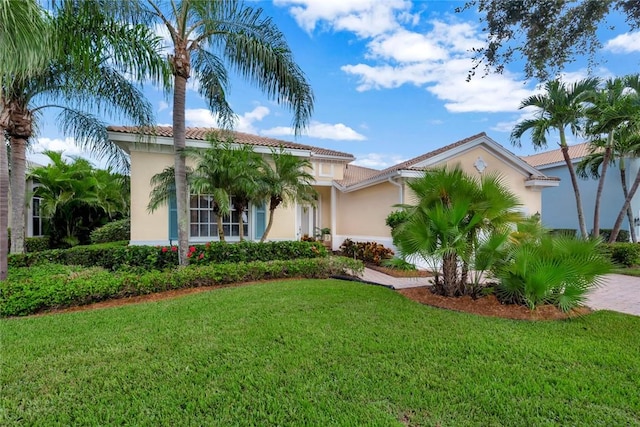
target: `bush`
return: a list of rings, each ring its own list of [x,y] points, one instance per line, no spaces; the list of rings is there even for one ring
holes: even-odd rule
[[[90,237],[92,243],[103,243],[119,241],[130,241],[130,218],[120,220],[108,223],[103,226],[92,231]]]
[[[398,257],[393,257],[382,261],[381,264],[384,267],[390,268],[402,271],[415,271],[417,270],[416,266],[412,263],[408,262],[406,259]]]
[[[392,258],[394,254],[392,250],[383,246],[383,245],[376,242],[354,242],[350,239],[346,239],[339,248],[341,255],[362,261],[366,263],[371,263],[379,266],[383,260]]]
[[[296,277],[313,278],[326,278],[337,275],[361,273],[363,269],[362,263],[343,257],[324,257],[322,258],[243,263],[228,263],[202,266],[196,265],[178,269],[160,271],[156,270],[136,272],[126,271],[112,272],[96,267],[85,269],[75,266],[64,266],[52,264],[13,270],[7,281],[0,283],[0,316],[19,316],[31,314],[46,310],[87,304],[109,299],[126,297],[183,288],[219,285],[239,282]]]
[[[25,240],[25,252],[41,252],[50,249],[49,238],[44,236],[42,237],[27,237]]]
[[[385,221],[386,225],[390,227],[392,231],[405,222],[406,222],[409,216],[408,212],[403,210],[396,210],[398,211],[393,211],[387,216]]]
[[[630,236],[629,231],[625,230],[619,230],[618,236],[617,237],[615,241],[618,242],[624,242],[626,243],[630,241]],[[601,229],[600,231],[600,235],[601,239],[605,242],[608,242],[612,232],[612,229]]]
[[[111,270],[126,268],[156,269],[160,270],[178,265],[177,246],[123,246],[119,243],[112,243],[86,246],[78,246],[68,249],[57,249],[34,253],[20,254],[13,254],[9,256],[9,263],[12,268],[49,263],[53,263],[69,265],[79,265],[87,267],[96,266]],[[190,246],[189,255],[191,264],[208,264],[215,263],[265,261],[323,257],[328,255],[326,248],[319,242],[278,241],[265,243],[251,242],[232,243],[218,242]]]
[[[611,263],[599,249],[600,243],[596,240],[587,240],[547,235],[537,240],[526,241],[512,247],[508,253],[505,262],[498,263],[494,273],[500,282],[496,287],[496,293],[501,302],[527,305],[531,309],[542,304],[554,304],[565,312],[584,302],[587,292],[593,287],[598,285],[602,276],[611,271]]]
[[[629,267],[640,263],[640,244],[636,244],[628,242],[624,243],[601,244],[600,254],[601,253],[609,258],[613,263]]]
[[[560,228],[558,229],[554,229],[550,230],[550,234],[556,236],[575,237],[577,234],[577,229]]]

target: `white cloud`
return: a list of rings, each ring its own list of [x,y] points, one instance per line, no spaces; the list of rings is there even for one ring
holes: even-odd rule
[[[358,141],[366,140],[365,136],[357,132],[351,128],[341,123],[331,124],[312,121],[305,131],[305,134],[310,137],[322,139]],[[261,131],[260,134],[268,136],[293,136],[294,132],[293,128],[289,127],[280,126]]]
[[[63,138],[49,138],[43,137],[41,138],[37,138],[31,146],[30,149],[34,154],[41,153],[48,150],[53,151],[62,151],[65,156],[79,156],[85,154],[75,143],[74,139],[70,137]]]
[[[356,155],[357,159],[352,163],[359,166],[366,167],[374,169],[384,169],[407,160],[398,155],[387,154],[373,153],[370,153],[362,155]]]
[[[258,132],[254,126],[255,121],[260,121],[270,113],[270,110],[266,107],[258,104],[253,110],[240,115],[236,116],[236,125],[234,129],[241,132],[251,133],[255,134]],[[185,119],[188,126],[203,127],[217,127],[218,125],[217,116],[207,109],[202,108],[200,109],[187,109],[185,112]]]
[[[409,13],[411,2],[404,0],[352,0],[348,1],[342,0],[275,0],[274,3],[278,6],[289,7],[289,11],[300,27],[309,32],[313,32],[319,22],[324,22],[331,29],[338,31],[350,31],[363,38],[381,34],[399,27],[399,19],[403,22],[416,22],[415,16]]]
[[[169,104],[165,101],[161,100],[158,105],[158,112],[161,112],[169,108]]]
[[[627,53],[640,52],[640,31],[622,34],[610,40],[605,44],[604,49],[613,53]]]

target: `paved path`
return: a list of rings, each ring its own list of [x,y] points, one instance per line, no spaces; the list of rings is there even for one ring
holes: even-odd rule
[[[587,297],[587,301],[586,305],[593,309],[599,310],[604,309],[640,316],[640,277],[636,277],[616,274],[606,275],[603,285],[592,290]],[[401,289],[426,286],[430,285],[430,278],[423,277],[415,278],[396,278],[366,267],[361,279],[365,281],[389,287],[393,289]]]

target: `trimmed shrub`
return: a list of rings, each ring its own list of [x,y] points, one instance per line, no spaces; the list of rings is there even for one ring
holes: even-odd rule
[[[96,229],[91,232],[90,237],[92,243],[103,243],[119,241],[130,241],[130,219],[126,218],[121,220],[108,223],[103,226]]]
[[[383,245],[376,242],[354,242],[350,239],[345,239],[339,249],[341,255],[362,261],[366,263],[371,263],[376,265],[380,265],[382,261],[393,257],[394,253],[391,249],[384,247]]]
[[[112,272],[96,267],[85,269],[75,266],[47,265],[13,270],[8,280],[0,283],[0,316],[23,316],[47,310],[87,304],[104,300],[152,293],[175,289],[218,285],[259,280],[297,277],[312,278],[326,278],[337,275],[356,274],[363,272],[363,263],[342,257],[325,257],[312,259],[280,260],[267,262],[229,263],[210,265],[194,265],[183,268],[161,271],[156,270],[136,272],[126,271]]]
[[[628,267],[640,264],[640,244],[636,244],[628,242],[624,243],[603,244],[601,246],[601,253],[609,258],[614,263]]]
[[[630,235],[628,230],[619,230],[618,237],[617,235],[616,242],[624,242],[626,243],[630,241]],[[612,229],[601,229],[600,231],[600,235],[601,239],[605,242],[608,242],[612,232]]]
[[[12,268],[51,263],[70,265],[79,265],[87,267],[96,266],[111,270],[117,270],[123,268],[140,268],[148,270],[155,269],[160,270],[178,265],[177,246],[122,246],[118,243],[111,242],[107,244],[74,247],[69,249],[57,249],[34,253],[20,254],[13,254],[9,256],[9,263]],[[328,255],[326,248],[319,242],[278,241],[265,243],[251,242],[230,243],[220,242],[212,242],[205,245],[194,245],[190,247],[188,255],[192,264],[207,264],[216,263],[284,260],[291,259],[324,257]]]
[[[41,252],[50,249],[49,238],[44,236],[42,237],[27,237],[25,240],[25,252]]]
[[[404,210],[397,210],[392,212],[386,217],[385,221],[386,225],[390,227],[392,231],[405,222],[406,222],[409,216],[408,212]]]

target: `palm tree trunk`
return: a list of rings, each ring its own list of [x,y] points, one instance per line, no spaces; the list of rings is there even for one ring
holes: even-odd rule
[[[608,140],[603,157],[602,169],[598,184],[595,201],[594,212],[593,235],[594,239],[599,237],[600,225],[600,205],[605,179],[606,174],[608,169],[608,165],[610,160],[613,142],[614,132],[610,131],[608,136]]]
[[[8,250],[9,246],[8,237],[8,212],[9,190],[9,176],[7,152],[4,135],[4,129],[0,127],[1,132],[0,139],[1,142],[0,147],[0,281],[6,280],[8,269]],[[0,110],[3,110],[1,105]]]
[[[448,253],[443,256],[443,285],[445,296],[451,297],[453,296],[457,296],[458,293],[459,283],[457,275],[457,255],[454,253]]]
[[[184,151],[186,144],[185,119],[186,85],[190,72],[190,62],[189,53],[183,46],[175,45],[175,56],[170,58],[174,79],[173,118],[174,160],[177,209],[179,266],[188,265],[188,204],[188,194],[186,174],[186,162]]]
[[[626,170],[624,158],[621,158],[619,164],[620,162],[620,175],[623,193],[625,200],[628,195],[628,189],[626,179]],[[627,217],[629,221],[630,227],[630,233],[631,239],[633,243],[637,243],[637,237],[634,222],[634,217],[632,209],[629,204],[627,211]]]
[[[266,239],[271,229],[273,222],[274,214],[276,207],[277,206],[274,206],[270,205],[269,212],[269,218],[267,226],[260,240],[262,244]]]
[[[243,231],[244,226],[243,215],[245,207],[244,203],[239,203],[234,206],[234,209],[238,212],[239,224],[239,239],[240,241],[244,241],[244,229]]]
[[[582,238],[587,238],[588,236],[583,211],[581,197],[576,174],[573,164],[568,152],[568,148],[565,141],[564,131],[561,129],[560,135],[561,143],[561,151],[569,172],[571,181],[573,187],[576,203],[579,226]]]
[[[217,217],[217,223],[219,242],[224,242],[225,241],[225,237],[223,225],[223,219],[222,215],[218,212]]]
[[[640,170],[639,170],[629,192],[625,198],[625,201],[623,206],[619,213],[610,236],[608,243],[612,243],[616,241],[618,235],[622,224],[623,219],[625,215],[629,209],[631,200],[634,196],[640,184]],[[631,223],[629,228],[633,228],[633,223]]]
[[[12,213],[11,222],[12,237],[11,242],[11,253],[24,253],[25,226],[26,210],[25,208],[26,188],[26,147],[27,141],[23,138],[11,136],[11,143],[12,157],[11,159],[12,167],[10,179],[11,193],[11,209]]]

